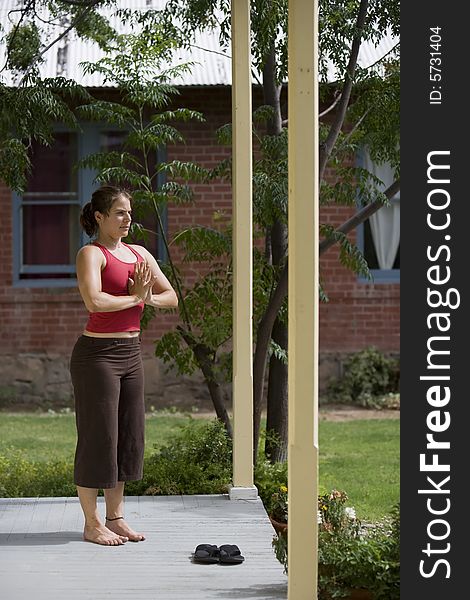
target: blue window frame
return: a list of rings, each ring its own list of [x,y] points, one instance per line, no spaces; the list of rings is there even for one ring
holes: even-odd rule
[[[73,170],[74,164],[84,156],[103,150],[103,137],[110,133],[116,142],[120,134],[112,127],[98,124],[82,123],[80,132],[57,127],[55,141],[49,148],[38,144],[34,146],[32,155],[33,171],[24,194],[13,193],[13,285],[17,287],[75,287],[77,283],[75,271],[75,256],[79,248],[91,240],[80,228],[79,215],[82,205],[88,201],[97,185],[93,183],[96,173],[91,169]],[[166,260],[165,248],[160,235],[155,238],[155,247],[148,247],[160,260]],[[165,160],[165,149],[157,152],[156,164]],[[167,210],[162,214],[165,232],[167,228]],[[161,186],[164,181],[160,178],[156,185]]]
[[[392,268],[380,268],[377,250],[372,232],[371,218],[367,220],[357,227],[357,245],[367,260],[372,278],[372,280],[359,276],[359,281],[365,283],[380,283],[387,284],[400,282],[400,245],[398,239],[398,246],[395,255],[389,263],[393,263]],[[356,163],[359,166],[370,170],[371,162],[364,149],[358,153]],[[391,213],[399,207],[400,199],[399,192],[391,201],[392,208]],[[393,181],[384,181],[383,189],[386,189]],[[358,197],[358,207],[362,206],[361,199],[362,198]],[[380,242],[377,238],[378,234],[376,229],[376,241]]]

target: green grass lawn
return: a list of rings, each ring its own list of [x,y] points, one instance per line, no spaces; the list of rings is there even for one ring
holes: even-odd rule
[[[76,441],[75,417],[73,413],[65,414],[51,414],[47,413],[35,414],[16,414],[0,412],[0,454],[7,452],[9,448],[21,450],[25,459],[33,461],[41,461],[46,462],[52,459],[60,459],[73,461]],[[146,421],[146,441],[145,452],[146,456],[152,453],[155,445],[162,446],[170,439],[176,427],[183,425],[192,417],[181,414],[156,413],[148,415]]]
[[[320,486],[328,491],[334,488],[346,491],[349,497],[348,504],[355,507],[359,518],[373,520],[389,513],[393,504],[399,501],[400,459],[399,450],[399,419],[374,420],[370,419],[339,422],[323,421],[319,422],[319,472]]]
[[[393,504],[399,500],[399,419],[385,419],[380,420],[327,421],[323,420],[319,422],[320,452],[319,479],[321,491],[329,491],[334,488],[346,491],[349,497],[348,505],[355,506],[359,519],[375,520],[389,512]],[[21,450],[24,458],[30,461],[47,461],[57,459],[73,462],[75,447],[75,419],[73,414],[13,414],[0,412],[0,454],[8,454],[10,449]],[[188,422],[191,417],[183,414],[168,414],[164,412],[158,412],[146,418],[146,456],[152,453],[155,446],[161,446],[170,440],[176,428]]]

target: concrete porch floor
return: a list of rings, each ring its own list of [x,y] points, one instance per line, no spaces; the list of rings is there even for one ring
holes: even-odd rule
[[[135,600],[186,600],[241,599],[274,600],[287,598],[287,578],[270,545],[275,533],[260,500],[229,500],[227,495],[193,495],[195,496],[125,497],[125,516],[130,525],[146,534],[146,541],[137,543],[128,542],[122,546],[106,547],[82,541],[83,515],[77,498],[0,498],[0,595],[3,600],[24,600],[30,597],[39,600],[97,600],[128,596]],[[225,544],[237,544],[246,560],[241,565],[197,564],[192,562],[191,556],[198,543]],[[100,514],[104,517],[104,499],[99,497]]]

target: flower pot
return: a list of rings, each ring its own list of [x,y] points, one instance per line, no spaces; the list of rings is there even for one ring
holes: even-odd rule
[[[269,518],[273,527],[278,535],[282,535],[283,534],[287,535],[287,527],[288,527],[287,523],[279,522],[274,519],[270,516],[269,517]]]

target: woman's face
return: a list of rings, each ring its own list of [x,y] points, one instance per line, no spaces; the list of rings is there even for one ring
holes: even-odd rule
[[[113,204],[108,215],[96,211],[95,216],[98,222],[101,234],[109,236],[114,239],[128,236],[128,234],[132,219],[131,216],[132,211],[130,201],[122,195]]]

